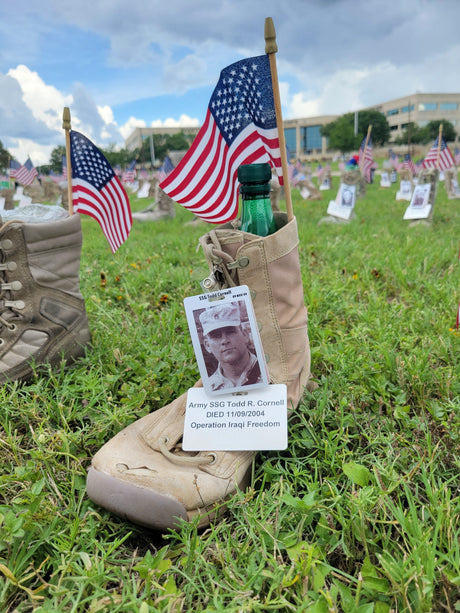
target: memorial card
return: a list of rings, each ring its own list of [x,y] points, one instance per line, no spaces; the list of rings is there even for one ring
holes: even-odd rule
[[[403,217],[404,220],[425,219],[428,217],[431,211],[431,204],[429,204],[429,200],[431,185],[429,182],[424,184],[417,184],[414,189],[411,201]]]
[[[248,286],[238,286],[210,293],[185,298],[184,303],[192,341],[202,381],[207,394],[225,394],[246,391],[269,386],[269,377],[264,354]]]
[[[343,183],[340,186],[337,196],[335,200],[330,201],[327,211],[327,214],[344,219],[350,219],[355,204],[356,196],[356,185],[350,185]]]

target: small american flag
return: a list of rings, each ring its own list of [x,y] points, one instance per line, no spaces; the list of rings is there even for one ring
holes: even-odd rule
[[[409,153],[404,154],[404,159],[402,162],[400,166],[400,168],[409,169],[412,173],[413,175],[417,174],[417,170],[413,162]]]
[[[132,224],[132,220],[129,199],[122,184],[105,157],[91,141],[78,132],[70,130],[71,150],[72,184],[74,211],[86,214],[97,220],[108,241],[113,254],[128,237]]]
[[[455,147],[454,153],[455,155],[454,160],[455,158],[455,165],[458,166],[460,165],[460,151],[458,147]]]
[[[158,172],[158,176],[159,182],[161,182],[165,180],[167,176],[171,173],[174,168],[174,166],[169,156],[166,156],[164,160],[163,165],[159,168]]]
[[[10,176],[20,183],[24,185],[31,185],[38,173],[34,167],[29,157],[25,163],[21,166],[16,162],[12,160],[10,164]],[[12,169],[14,174],[11,173]],[[11,166],[14,163],[15,166]]]
[[[122,177],[122,181],[125,182],[133,182],[137,175],[137,172],[135,168],[136,162],[137,161],[133,160],[126,170],[123,172]]]
[[[364,176],[367,182],[371,183],[371,171],[374,166],[374,162],[372,153],[372,149],[371,136],[367,140],[367,146],[366,143],[366,136],[362,142],[359,151],[359,165]]]
[[[65,181],[67,178],[67,164],[66,157],[64,154],[62,157],[62,177]]]
[[[10,160],[9,175],[10,178],[12,179],[16,177],[16,174],[18,170],[19,170],[21,166],[20,163],[15,160]]]
[[[237,169],[242,164],[270,162],[275,166],[281,186],[283,181],[271,75],[268,54],[242,60],[223,69],[220,78],[209,103],[204,123],[185,156],[160,186],[173,200],[191,211],[197,216],[211,223],[223,223],[234,219],[238,213],[238,192]]]
[[[441,146],[439,152],[439,164],[438,161],[439,135],[432,147],[427,154],[423,162],[423,168],[437,168],[440,170],[446,170],[454,166],[455,166],[455,161],[443,137],[441,135]]]

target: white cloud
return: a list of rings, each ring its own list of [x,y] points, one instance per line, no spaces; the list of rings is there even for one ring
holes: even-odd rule
[[[99,113],[105,124],[115,123],[114,116],[113,112],[110,106],[104,105],[106,106],[97,106],[97,109]]]
[[[200,126],[199,120],[195,118],[191,118],[185,114],[181,114],[179,119],[169,118],[162,120],[153,120],[150,125],[153,127],[196,127]]]
[[[12,156],[21,163],[25,162],[29,156],[34,166],[38,166],[48,164],[50,159],[51,153],[55,146],[56,145],[40,145],[36,142],[32,140],[24,138],[18,138],[14,146],[8,147],[8,150]],[[64,145],[64,139],[62,143]]]
[[[59,90],[52,86],[46,84],[39,76],[37,72],[33,72],[26,65],[19,65],[14,69],[10,69],[7,74],[17,80],[21,88],[23,101],[30,110],[35,118],[41,121],[49,128],[53,130],[58,130],[62,129],[62,115],[64,106],[70,106],[73,100],[72,96],[62,94]]]
[[[124,140],[132,133],[135,128],[140,127],[146,127],[146,123],[145,121],[131,116],[127,122],[119,129],[122,136]]]

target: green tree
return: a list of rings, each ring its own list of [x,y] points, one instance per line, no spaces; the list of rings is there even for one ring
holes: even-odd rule
[[[127,167],[134,160],[138,161],[138,154],[125,148],[117,150],[116,145],[111,143],[107,149],[101,149],[101,151],[108,161],[113,168],[119,166],[123,169]]]
[[[61,174],[63,169],[62,158],[66,153],[65,146],[59,145],[53,149],[51,153],[49,166],[52,171],[57,174]]]
[[[442,123],[442,135],[445,141],[455,141],[456,137],[456,133],[453,125],[450,121],[443,119],[438,120],[433,120],[428,123],[426,127],[428,131],[430,136],[430,140],[434,140],[438,137],[439,133],[439,127]]]
[[[371,137],[373,146],[383,146],[388,142],[390,135],[390,126],[385,116],[381,112],[374,110],[365,110],[358,113],[358,132],[360,136],[360,145],[362,140],[367,134],[369,125],[372,125]],[[345,115],[354,125],[354,113]]]
[[[156,160],[163,160],[169,151],[187,150],[189,147],[193,139],[193,135],[186,135],[180,131],[179,133],[170,135],[166,134],[153,134],[154,155]],[[139,161],[142,163],[151,162],[150,139],[145,139],[142,144],[141,148],[138,152]]]
[[[354,135],[355,113],[349,113],[326,125],[321,128],[321,134],[329,138],[329,147],[344,152],[355,150],[359,147],[363,139],[367,134],[369,125],[372,125],[371,137],[374,146],[381,146],[388,142],[390,133],[390,127],[387,120],[383,114],[378,111],[372,110],[367,110],[358,112],[358,117],[357,136]]]
[[[427,127],[421,127],[417,124],[413,122],[410,122],[403,132],[401,136],[394,140],[396,144],[426,144],[433,140]]]
[[[353,126],[345,116],[343,116],[321,128],[321,134],[329,138],[329,148],[341,151],[343,153],[351,151],[355,149],[355,139]]]
[[[6,173],[8,168],[9,168],[9,162],[12,157],[9,153],[3,146],[2,142],[0,140],[0,172],[5,173]]]

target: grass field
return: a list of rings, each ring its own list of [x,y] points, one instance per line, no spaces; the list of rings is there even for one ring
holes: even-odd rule
[[[289,423],[289,445],[287,451],[259,453],[254,464],[252,487],[230,501],[228,513],[204,532],[189,523],[163,535],[125,523],[90,502],[85,493],[85,474],[95,452],[124,426],[175,398],[195,383],[198,373],[183,308],[183,298],[200,292],[199,281],[208,273],[201,253],[196,250],[199,236],[210,228],[206,223],[186,226],[192,215],[178,206],[176,219],[134,225],[129,240],[113,256],[97,224],[91,218],[82,218],[84,241],[80,278],[93,336],[93,346],[75,368],[37,377],[28,384],[5,385],[0,391],[0,612],[25,612],[274,611],[387,613],[460,611],[460,390],[459,337],[454,328],[460,295],[460,202],[447,199],[443,182],[439,184],[432,224],[412,226],[402,220],[407,203],[395,201],[396,187],[381,189],[376,181],[356,204],[356,218],[347,224],[319,224],[339,184],[335,176],[332,189],[317,201],[305,201],[293,190],[294,210],[299,224],[301,265],[309,323],[313,375],[320,387],[306,395]],[[146,207],[146,201],[132,198],[133,211]]]

